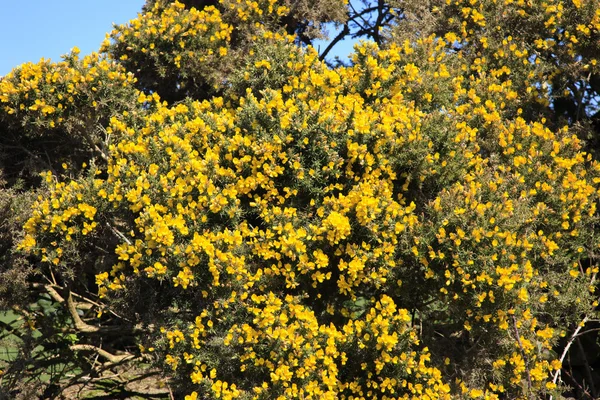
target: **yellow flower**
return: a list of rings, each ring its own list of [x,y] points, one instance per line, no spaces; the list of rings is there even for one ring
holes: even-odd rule
[[[190,394],[185,396],[185,400],[197,400],[197,395],[198,397],[197,391],[196,393],[195,391]]]

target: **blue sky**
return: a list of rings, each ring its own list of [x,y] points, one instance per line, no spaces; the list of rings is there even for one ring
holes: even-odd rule
[[[98,49],[106,33],[112,29],[112,23],[124,23],[136,17],[145,2],[144,0],[50,0],[9,1],[2,1],[2,9],[0,13],[0,76],[5,75],[14,67],[28,61],[36,62],[43,57],[58,61],[61,55],[69,52],[72,47],[78,46],[83,54],[87,54]]]
[[[75,46],[79,47],[82,54],[87,54],[98,49],[106,33],[110,31],[113,23],[121,24],[135,18],[145,2],[144,0],[49,0],[9,1],[2,1],[2,11],[0,15],[0,76],[4,75],[17,66],[27,61],[38,62],[42,57],[58,61],[61,55],[67,53]],[[335,54],[346,55],[352,50],[352,42],[338,44],[334,50]],[[327,43],[320,43],[322,51]],[[335,36],[335,32],[331,32],[331,36]]]

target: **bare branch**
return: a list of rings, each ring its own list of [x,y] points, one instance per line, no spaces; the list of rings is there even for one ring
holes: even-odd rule
[[[584,327],[588,320],[588,316],[586,315],[571,336],[564,349],[559,360],[562,363],[568,353],[570,348],[576,339],[581,329]],[[557,383],[561,373],[561,369],[558,369],[554,374],[552,382],[555,384]],[[553,398],[551,395],[548,400],[552,400]]]
[[[320,61],[324,60],[327,55],[337,43],[345,38],[345,36],[349,34],[350,32],[347,24],[345,24],[341,32],[329,43],[327,47],[319,57]]]
[[[64,302],[64,298],[49,284],[43,286],[44,288],[48,293],[55,301],[59,303],[63,303]]]
[[[56,289],[64,289],[58,285],[33,283],[31,286],[36,289],[43,288],[50,296],[53,300],[59,303],[64,303],[65,301],[63,297],[59,293]],[[80,298],[86,302],[80,303],[75,303],[76,309],[89,310],[96,306],[96,307],[100,307],[100,305],[93,301],[75,293],[72,293],[74,297]]]
[[[559,360],[562,364],[572,345],[576,339],[580,336],[588,332],[594,331],[597,329],[592,329],[579,333],[590,319],[588,315],[585,316],[571,336],[564,349]],[[554,374],[552,382],[556,385],[560,377],[561,373],[561,369],[558,369]],[[594,285],[597,277],[597,273],[594,273],[591,278],[590,286]],[[553,396],[549,396],[549,400],[553,400]]]
[[[86,121],[80,129],[76,129],[77,133],[80,133],[88,144],[88,145],[92,147],[95,151],[103,160],[108,161],[108,157],[107,153],[96,144],[89,132],[90,129],[96,124],[87,117]]]
[[[125,241],[128,245],[132,245],[132,242],[122,233],[114,227],[107,222],[106,221],[106,226],[110,228],[116,236]]]
[[[128,353],[121,355],[114,355],[96,346],[88,344],[76,344],[68,347],[74,351],[91,351],[95,352],[99,355],[106,359],[111,363],[114,364],[121,362],[128,359],[133,359],[135,355]]]
[[[72,318],[76,329],[82,332],[87,333],[92,333],[99,332],[100,328],[96,326],[90,325],[84,322],[79,316],[73,300],[73,297],[70,290],[68,290],[67,307]]]

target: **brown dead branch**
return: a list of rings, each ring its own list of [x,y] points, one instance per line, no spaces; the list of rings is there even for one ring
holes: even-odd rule
[[[96,353],[107,360],[112,364],[116,364],[129,359],[133,359],[135,356],[129,353],[120,355],[114,355],[105,350],[93,345],[87,344],[76,344],[69,347],[72,351],[91,351]]]

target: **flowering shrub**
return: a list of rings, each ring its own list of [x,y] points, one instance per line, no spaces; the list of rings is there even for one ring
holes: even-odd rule
[[[109,139],[102,130],[113,116],[123,113],[131,120],[144,112],[137,106],[138,93],[133,87],[135,78],[122,67],[102,56],[93,54],[80,58],[76,48],[60,62],[55,63],[43,59],[38,63],[25,63],[4,76],[0,82],[0,126],[3,132],[0,142],[2,146],[2,160],[5,176],[11,179],[19,176],[31,180],[44,169],[58,170],[64,162],[78,167],[91,158],[106,158],[104,146]]]
[[[34,204],[18,248],[38,258],[42,266],[61,279],[70,320],[77,330],[71,351],[94,351],[114,363],[135,359],[148,361],[162,370],[175,392],[186,398],[320,399],[523,398],[558,396],[566,389],[559,378],[565,355],[598,304],[595,295],[599,166],[568,126],[554,127],[523,115],[523,95],[500,72],[506,65],[463,69],[464,55],[452,52],[456,36],[428,36],[382,47],[366,42],[357,46],[350,66],[329,69],[312,48],[298,49],[287,35],[257,26],[254,42],[226,81],[211,81],[221,95],[210,97],[180,85],[186,100],[161,103],[158,95],[137,94],[138,117],[128,109],[110,118],[104,129],[113,139],[104,149],[105,163],[94,163],[76,178],[45,172],[45,195]],[[146,13],[120,29],[109,48],[125,67],[145,65],[161,79],[211,75],[204,70],[228,58],[231,28],[215,8],[187,10],[179,3]],[[127,327],[138,348],[122,346],[121,356],[99,351],[93,335],[114,327],[115,321]],[[95,318],[80,319],[71,295],[79,280],[93,281]],[[273,3],[245,2],[239,13],[255,8],[273,19],[281,12]],[[184,57],[180,51],[164,52],[174,46],[195,52]],[[162,91],[149,80],[144,89]]]
[[[219,83],[215,74],[219,62],[230,50],[230,43],[233,27],[222,20],[220,12],[212,6],[200,11],[195,9],[185,10],[181,3],[173,3],[160,12],[160,2],[152,10],[142,15],[131,24],[118,27],[112,32],[113,43],[106,40],[102,50],[108,52],[130,71],[136,71],[142,87],[148,91],[158,91],[168,100],[173,101],[183,98],[187,95],[196,97],[206,91],[214,91],[213,86]]]
[[[600,11],[597,2],[584,0],[527,2],[510,0],[502,1],[478,1],[448,0],[439,2],[425,11],[416,4],[410,4],[408,8],[418,10],[413,17],[417,22],[410,24],[398,24],[393,30],[394,36],[399,38],[433,32],[449,41],[452,47],[464,60],[463,67],[470,73],[478,73],[484,70],[497,76],[501,81],[510,83],[515,91],[519,93],[519,104],[526,118],[535,119],[544,114],[555,129],[564,124],[584,123],[590,118],[597,120],[600,114],[594,99],[600,92],[598,56],[600,39]],[[594,151],[597,147],[597,127],[595,136],[590,142]],[[392,4],[405,4],[392,0]]]

